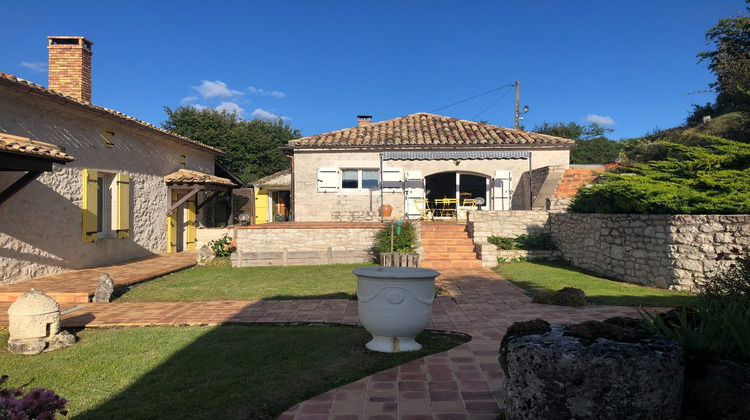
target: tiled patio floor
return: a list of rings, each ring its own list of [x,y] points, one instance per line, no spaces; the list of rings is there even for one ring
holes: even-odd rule
[[[285,420],[340,419],[495,419],[503,405],[503,374],[497,359],[500,340],[509,325],[516,321],[540,317],[554,323],[569,323],[603,319],[613,316],[637,316],[636,308],[595,306],[572,308],[535,304],[518,288],[487,269],[444,271],[438,282],[451,292],[435,299],[430,329],[461,332],[473,336],[471,341],[446,352],[434,355],[379,373],[297,404],[280,417]],[[357,324],[357,302],[348,300],[291,300],[287,301],[250,301],[171,303],[134,303],[78,304],[77,309],[63,316],[62,326],[214,325],[226,322],[245,323],[310,323]],[[0,324],[7,325],[7,302],[0,306]],[[63,309],[77,306],[68,304]]]
[[[107,273],[112,277],[116,285],[125,285],[135,283],[196,265],[196,251],[171,254],[160,254],[95,268],[71,271],[7,285],[0,285],[0,302],[12,302],[32,288],[42,291],[52,297],[60,303],[86,303],[96,290],[99,277],[102,273]]]

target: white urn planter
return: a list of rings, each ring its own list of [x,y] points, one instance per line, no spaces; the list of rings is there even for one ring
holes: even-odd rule
[[[388,353],[419,350],[423,347],[415,341],[415,337],[429,324],[434,296],[434,280],[440,273],[431,269],[411,267],[373,267],[360,267],[353,272],[357,277],[357,290],[359,319],[366,330],[372,334],[373,339],[365,345],[370,350]]]

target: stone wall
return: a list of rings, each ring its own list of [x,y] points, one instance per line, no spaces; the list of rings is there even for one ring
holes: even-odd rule
[[[714,260],[717,253],[729,251],[733,247],[747,247],[750,243],[750,215],[651,215],[558,213],[550,215],[552,235],[566,259],[576,266],[603,276],[631,283],[653,286],[665,289],[690,290],[698,283],[715,272],[719,264],[728,264]]]
[[[550,234],[549,213],[545,211],[534,211],[515,210],[511,211],[469,211],[467,221],[467,230],[474,241],[476,251],[487,268],[497,265],[497,246],[490,244],[486,239],[491,236],[513,237],[523,234]]]
[[[374,261],[373,248],[375,233],[382,227],[377,222],[368,227],[348,227],[342,223],[342,227],[292,227],[269,228],[263,226],[243,228],[236,228],[237,250],[231,257],[233,267],[277,265],[317,265],[337,263],[365,263]]]

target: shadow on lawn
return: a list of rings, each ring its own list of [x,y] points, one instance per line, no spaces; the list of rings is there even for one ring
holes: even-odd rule
[[[306,295],[302,296],[296,295],[279,295],[268,297],[263,299],[264,301],[287,300],[321,299],[326,300],[331,299],[335,299],[356,300],[356,294],[349,293],[343,292],[337,292],[335,293],[324,294],[318,295]]]
[[[144,330],[153,331],[153,339],[142,338],[122,355],[116,355],[116,362],[127,363],[127,358],[155,351],[160,345],[169,345],[169,340],[181,340],[179,329],[202,328],[206,330],[160,364],[141,376],[136,381],[102,404],[78,415],[77,419],[123,418],[132,419],[159,418],[206,418],[269,419],[276,418],[295,404],[377,372],[436,352],[445,351],[467,341],[466,337],[424,333],[417,338],[428,350],[393,354],[376,353],[365,349],[365,343],[372,338],[363,328],[349,325],[330,327],[291,325],[243,325],[229,323],[216,327],[151,327],[122,330],[134,334]],[[265,311],[263,301],[247,305],[230,318],[230,322]],[[104,356],[99,362],[108,362]]]

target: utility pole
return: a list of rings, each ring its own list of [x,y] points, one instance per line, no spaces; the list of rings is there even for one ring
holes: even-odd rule
[[[520,113],[519,109],[520,101],[520,82],[516,80],[515,85],[515,129],[518,130],[519,128],[519,123]]]

